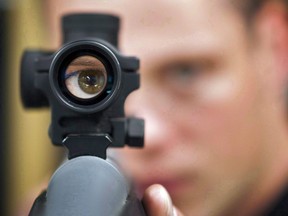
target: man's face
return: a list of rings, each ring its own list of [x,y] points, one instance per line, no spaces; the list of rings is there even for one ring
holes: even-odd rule
[[[276,136],[274,124],[270,122],[278,108],[272,109],[276,92],[274,83],[275,77],[269,71],[274,70],[269,52],[259,43],[254,43],[240,14],[230,5],[222,1],[196,0],[190,1],[138,1],[115,3],[100,2],[94,3],[74,3],[69,1],[71,11],[78,7],[94,11],[111,11],[122,15],[121,50],[126,54],[139,56],[141,63],[141,88],[129,96],[126,105],[126,114],[145,118],[145,148],[139,150],[128,148],[119,151],[125,171],[135,179],[140,191],[153,183],[163,184],[169,191],[176,206],[188,215],[225,215],[224,212],[229,212],[228,206],[236,208],[233,204],[242,199],[254,189],[265,170],[269,160],[270,145]]]

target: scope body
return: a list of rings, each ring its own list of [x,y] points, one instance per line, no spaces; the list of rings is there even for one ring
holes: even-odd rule
[[[142,147],[144,142],[144,120],[132,117],[125,117],[124,108],[125,99],[131,92],[139,88],[140,83],[140,79],[138,71],[139,67],[139,60],[135,57],[128,57],[121,54],[114,45],[117,44],[116,35],[111,35],[111,33],[118,33],[118,26],[119,22],[114,16],[106,15],[81,14],[79,15],[68,15],[63,18],[63,27],[66,40],[63,46],[56,52],[48,52],[28,50],[23,54],[21,68],[21,96],[23,104],[27,108],[36,108],[49,106],[51,109],[51,123],[49,129],[49,135],[53,144],[67,147],[67,142],[77,137],[77,141],[72,141],[73,143],[78,142],[80,136],[88,137],[90,143],[97,141],[99,135],[108,137],[111,141],[109,146],[114,147],[122,147],[126,144],[136,147]],[[81,149],[84,145],[82,141],[78,146],[78,153],[72,153],[73,156],[86,155],[94,155],[106,158],[106,151],[103,146],[95,150],[95,145],[85,150]],[[85,25],[79,25],[85,20]],[[81,27],[82,31],[75,27]],[[107,24],[106,28],[103,23]],[[90,28],[94,29],[89,32]],[[93,28],[92,24],[96,26]]]
[[[61,48],[55,51],[26,50],[23,55],[21,65],[21,96],[24,107],[29,108],[51,107],[51,123],[49,129],[49,135],[53,144],[66,147],[69,151],[68,160],[56,170],[50,181],[47,191],[43,192],[35,201],[29,216],[76,216],[80,215],[91,216],[97,215],[102,216],[141,216],[146,214],[138,198],[134,195],[133,188],[117,165],[107,158],[106,151],[108,147],[122,147],[126,144],[132,147],[143,147],[144,141],[144,120],[133,117],[126,117],[124,111],[124,105],[126,97],[140,86],[139,65],[139,58],[124,56],[117,49],[118,41],[119,17],[103,14],[71,14],[63,17],[62,21],[63,37],[63,44]]]

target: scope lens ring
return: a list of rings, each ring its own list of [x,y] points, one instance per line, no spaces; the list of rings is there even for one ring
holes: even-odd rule
[[[87,113],[91,113],[101,111],[110,105],[118,94],[120,89],[122,77],[120,64],[116,56],[107,46],[97,41],[84,40],[70,43],[66,45],[58,51],[53,59],[49,72],[49,80],[51,88],[57,99],[71,109],[78,112]]]

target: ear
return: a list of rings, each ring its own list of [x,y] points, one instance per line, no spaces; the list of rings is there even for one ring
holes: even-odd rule
[[[256,31],[258,36],[257,38],[261,38],[260,43],[264,44],[264,47],[271,52],[271,61],[273,62],[275,71],[273,72],[277,73],[277,80],[279,80],[279,84],[286,88],[287,88],[288,74],[288,12],[287,14],[288,5],[284,5],[286,3],[274,1],[270,2],[265,3],[258,13],[255,18],[254,27],[256,27]]]

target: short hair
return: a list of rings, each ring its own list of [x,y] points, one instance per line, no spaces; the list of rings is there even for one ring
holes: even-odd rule
[[[232,2],[237,8],[241,10],[241,11],[247,19],[251,20],[257,13],[266,2],[272,1],[279,2],[283,2],[286,6],[288,9],[288,0],[232,0]]]

